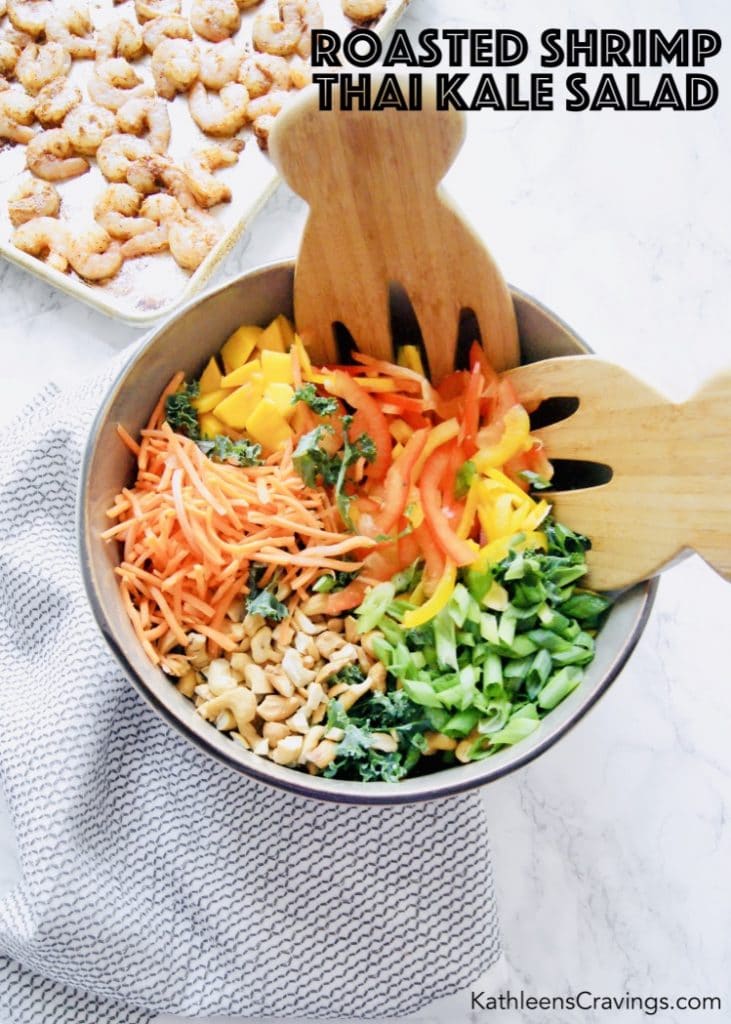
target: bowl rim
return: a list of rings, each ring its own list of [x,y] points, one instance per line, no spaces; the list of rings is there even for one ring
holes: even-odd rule
[[[109,625],[94,583],[90,531],[87,520],[87,498],[92,463],[101,426],[105,421],[131,367],[175,321],[183,319],[189,310],[245,280],[274,271],[292,270],[295,259],[282,259],[261,264],[198,294],[157,325],[133,347],[104,394],[90,426],[82,456],[76,502],[76,533],[81,574],[89,605],[98,628],[126,676],[147,704],[194,747],[240,774],[293,795],[326,802],[362,805],[402,805],[444,799],[494,782],[527,765],[560,740],[596,705],[623,669],[638,643],[651,613],[659,581],[658,576],[635,586],[642,592],[641,604],[628,633],[591,695],[579,704],[568,719],[551,727],[549,718],[544,719],[541,739],[522,753],[518,744],[515,757],[492,768],[490,758],[467,766],[451,766],[426,775],[411,777],[397,783],[348,781],[309,776],[253,755],[254,763],[244,763],[196,732],[151,690],[132,665]],[[531,295],[509,284],[510,291],[576,340],[587,353],[593,351],[569,324]],[[474,769],[469,775],[459,771],[466,767]]]

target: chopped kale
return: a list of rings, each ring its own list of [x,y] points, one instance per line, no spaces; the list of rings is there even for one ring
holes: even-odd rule
[[[323,438],[333,430],[329,425],[320,425],[301,437],[293,454],[293,462],[296,470],[306,485],[313,487],[319,483],[334,487],[336,502],[342,518],[347,527],[352,530],[353,526],[349,511],[352,498],[346,491],[348,469],[362,457],[368,462],[372,462],[376,456],[375,442],[365,433],[351,441],[348,434],[353,417],[348,415],[342,417],[343,435],[343,449],[333,454],[329,453],[322,445]]]
[[[261,616],[269,621],[280,622],[288,615],[287,606],[276,598],[275,593],[276,583],[272,583],[267,587],[261,588],[259,584],[266,567],[258,563],[252,563],[249,570],[248,587],[248,593],[246,597],[246,610],[248,614]]]
[[[338,409],[337,399],[319,396],[313,383],[308,383],[296,390],[292,399],[292,404],[302,401],[312,409],[315,414],[323,417],[332,415],[336,413]]]
[[[216,435],[214,439],[206,438],[196,442],[202,452],[215,461],[232,463],[244,467],[260,465],[262,461],[261,456],[262,446],[247,439],[234,440],[224,435]]]
[[[337,699],[329,703],[327,724],[330,728],[342,728],[345,735],[338,745],[337,756],[324,772],[325,776],[367,781],[397,782],[412,770],[426,748],[425,733],[433,727],[425,711],[409,699],[403,691],[397,690],[388,693],[369,693],[355,704],[348,714]],[[374,733],[391,734],[397,745],[395,752],[376,749]]]
[[[192,400],[199,396],[199,385],[198,381],[192,381],[176,392],[168,396],[165,403],[166,413],[166,418],[173,430],[184,434],[193,440],[197,440],[200,436],[197,411],[191,404]]]

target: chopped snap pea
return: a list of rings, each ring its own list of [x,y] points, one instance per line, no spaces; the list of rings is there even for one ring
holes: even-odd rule
[[[594,658],[594,635],[611,605],[610,599],[575,585],[586,574],[587,539],[550,520],[544,526],[549,550],[515,551],[524,536],[517,535],[507,557],[481,571],[470,568],[461,571],[447,605],[430,621],[415,629],[404,629],[400,621],[410,603],[394,595],[402,590],[401,579],[374,587],[357,612],[360,631],[378,630],[372,650],[387,668],[389,684],[412,706],[421,708],[432,729],[461,744],[468,743],[468,759],[480,760],[528,737],[540,726],[540,719],[582,683],[584,667]],[[414,762],[422,755],[412,746],[410,755]]]

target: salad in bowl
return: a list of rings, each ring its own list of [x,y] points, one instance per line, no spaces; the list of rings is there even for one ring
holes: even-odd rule
[[[531,430],[530,407],[491,367],[479,345],[471,346],[468,366],[432,386],[417,346],[403,345],[392,364],[355,352],[350,365],[315,366],[289,319],[279,315],[265,327],[247,323],[233,332],[196,378],[177,372],[161,393],[144,428],[134,435],[119,424],[119,439],[134,456],[134,477],[107,508],[104,541],[118,551],[116,574],[120,598],[141,650],[204,720],[246,751],[300,773],[365,783],[392,783],[456,765],[483,761],[525,740],[581,683],[612,600],[584,586],[588,540],[556,521],[548,497],[553,467]]]

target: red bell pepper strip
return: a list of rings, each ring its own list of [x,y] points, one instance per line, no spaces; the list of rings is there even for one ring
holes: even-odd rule
[[[429,430],[423,429],[415,432],[408,441],[401,455],[391,464],[385,480],[383,510],[375,519],[381,534],[389,534],[400,518],[406,505],[411,485],[411,478],[414,466],[426,443]]]
[[[329,616],[334,616],[357,607],[362,601],[365,595],[367,589],[366,584],[358,580],[354,580],[341,590],[327,596],[327,602],[325,606],[325,614]]]
[[[473,342],[470,351],[470,369],[474,371],[475,366],[479,366],[481,372],[486,383],[489,385],[495,384],[498,380],[498,376],[488,359],[481,345],[477,342]]]
[[[464,446],[466,457],[470,457],[477,449],[476,437],[479,426],[480,412],[480,401],[484,384],[484,380],[480,366],[477,362],[471,371],[464,399],[464,409],[461,432],[459,436],[461,444]]]
[[[443,378],[438,386],[437,390],[440,398],[444,401],[448,401],[463,396],[468,385],[468,380],[469,374],[465,371],[461,370],[452,372]]]
[[[386,407],[393,407],[393,412],[397,415],[403,411],[420,414],[424,411],[424,403],[423,399],[395,392],[391,393],[384,393],[376,396],[376,399],[379,403],[384,411],[391,412],[391,409]]]
[[[466,542],[457,537],[442,509],[443,501],[442,493],[445,487],[445,481],[454,452],[445,446],[436,450],[429,458],[421,474],[420,489],[421,500],[425,518],[434,539],[446,556],[450,558],[458,566],[470,564],[474,559],[475,555],[473,548]],[[455,481],[452,476],[452,495]]]
[[[423,522],[420,526],[415,529],[413,535],[417,541],[425,563],[424,572],[427,593],[430,593],[437,584],[444,573],[445,559],[442,552],[435,541],[427,523]]]
[[[398,550],[400,569],[405,569],[420,557],[420,547],[413,531],[398,539]]]
[[[370,480],[380,480],[385,476],[391,461],[392,441],[387,421],[377,401],[346,374],[338,370],[329,375],[325,387],[329,393],[342,399],[355,409],[358,416],[358,433],[351,428],[351,437],[357,437],[361,426],[374,442],[376,449],[376,459],[369,464],[367,472]]]

